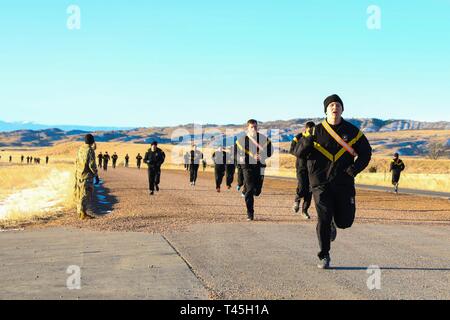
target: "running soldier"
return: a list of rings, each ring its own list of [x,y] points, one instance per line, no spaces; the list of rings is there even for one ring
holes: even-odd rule
[[[137,167],[140,171],[141,165],[141,163],[143,158],[140,154],[139,152],[136,158],[137,162]]]
[[[311,204],[312,196],[312,192],[310,191],[308,175],[307,166],[307,158],[300,158],[296,157],[296,174],[297,182],[296,195],[293,208],[294,213],[298,213],[300,206],[301,199],[303,198],[302,212],[302,216],[306,219],[310,219],[308,212],[308,210]],[[314,122],[306,122],[305,128],[302,133],[298,134],[293,140],[291,144],[290,153],[295,155],[294,151],[296,146],[302,138],[309,130],[315,126]]]
[[[103,169],[103,156],[102,152],[100,152],[97,157],[98,159],[98,167]]]
[[[107,171],[108,167],[108,164],[111,158],[109,154],[107,153],[109,152],[105,152],[105,154],[103,156],[103,167],[104,171]]]
[[[245,191],[245,200],[247,211],[247,220],[250,221],[254,220],[254,196],[258,197],[261,194],[264,180],[264,172],[266,165],[266,160],[273,155],[273,147],[269,138],[258,132],[258,125],[256,120],[252,119],[247,122],[247,130],[246,135],[242,136],[236,143],[239,157],[244,159],[243,163],[240,163],[243,172]]]
[[[235,169],[236,167],[235,162],[234,149],[235,148],[231,147],[229,152],[226,153],[227,157],[226,158],[226,164],[225,171],[226,179],[226,183],[228,190],[230,190],[232,186],[232,184],[234,180]]]
[[[401,172],[405,169],[405,165],[401,159],[399,159],[399,155],[400,154],[396,153],[394,155],[394,159],[391,161],[390,166],[390,172],[392,172],[392,183],[394,187],[394,192],[398,194],[398,189]]]
[[[130,158],[128,154],[126,154],[125,159],[125,165],[124,166],[128,168],[129,166],[129,160]]]
[[[111,158],[112,160],[112,165],[113,169],[115,169],[117,164],[118,156],[116,153],[115,151]]]
[[[215,179],[216,191],[219,192],[221,191],[221,186],[225,173],[225,168],[227,159],[227,155],[225,151],[224,152],[222,147],[220,147],[212,154],[212,158],[214,165],[214,169]]]
[[[190,161],[189,165],[190,177],[190,182],[191,186],[195,186],[198,174],[199,166],[199,165],[203,158],[203,153],[202,153],[198,150],[196,145],[193,145],[192,149],[190,152],[190,157],[189,161]]]
[[[150,195],[153,195],[156,187],[156,191],[160,190],[159,188],[161,172],[161,167],[165,160],[165,153],[161,149],[157,147],[158,143],[155,141],[151,143],[151,147],[146,153],[144,158],[144,162],[148,165],[148,169],[149,185]]]
[[[330,266],[330,243],[336,239],[336,227],[343,229],[351,227],[354,221],[356,208],[355,203],[355,176],[365,169],[370,162],[372,151],[371,146],[362,131],[341,117],[345,107],[339,96],[333,95],[326,98],[324,102],[324,111],[327,117],[322,123],[309,130],[308,134],[296,145],[295,156],[302,158],[307,158],[307,165],[310,185],[312,190],[318,216],[317,233],[320,249],[318,256],[320,260],[318,267],[327,270]]]

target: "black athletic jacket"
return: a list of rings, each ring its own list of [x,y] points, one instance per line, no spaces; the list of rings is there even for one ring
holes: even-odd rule
[[[212,154],[212,159],[215,165],[218,166],[225,166],[227,162],[227,153],[224,151],[221,152],[217,151]]]
[[[303,158],[296,157],[296,169],[299,174],[300,171],[307,170],[307,161],[306,157],[301,157]],[[299,135],[296,135],[291,143],[291,145],[289,153],[295,156],[295,150],[298,143],[300,143],[300,142],[303,137],[303,135],[301,134],[297,134]]]
[[[155,152],[150,149],[147,151],[144,157],[144,163],[146,163],[147,164],[149,168],[160,168],[163,163],[164,163],[165,159],[165,154],[160,148],[156,148]]]
[[[274,151],[271,140],[263,134],[257,133],[255,139],[259,146],[258,146],[252,141],[251,141],[247,135],[243,136],[236,142],[235,146],[237,154],[238,164],[240,164],[242,168],[245,168],[253,165],[257,165],[262,167],[266,167],[266,160],[271,157]],[[260,154],[260,161],[256,161],[254,158],[256,154]]]
[[[333,183],[340,185],[354,185],[354,177],[366,168],[371,159],[372,149],[365,135],[356,127],[342,118],[341,124],[334,126],[330,126],[341,138],[355,150],[358,155],[356,159],[338,143],[335,140],[327,131],[324,127],[322,123],[316,126],[312,134],[305,137],[297,145],[294,152],[297,157],[307,157],[307,165],[311,187]]]
[[[392,160],[390,164],[390,171],[393,171],[395,173],[399,173],[405,169],[405,166],[402,160],[400,159],[396,160]]]

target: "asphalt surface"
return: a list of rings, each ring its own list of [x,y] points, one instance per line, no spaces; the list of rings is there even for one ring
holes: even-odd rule
[[[41,230],[0,232],[1,249],[0,254],[0,299],[25,299],[29,300],[60,299],[184,299],[208,299],[208,293],[181,258],[161,235],[129,232],[96,232],[77,229],[52,228]],[[80,274],[80,283],[74,277]],[[71,266],[79,267],[79,273]]]
[[[310,225],[251,224],[233,224],[197,225],[190,228],[188,232],[170,234],[166,236],[172,244],[176,248],[209,290],[220,299],[427,299],[450,299],[450,226],[438,226],[372,225],[368,224],[356,225],[348,230],[338,230],[337,241],[332,243],[331,262],[332,270],[322,270],[317,268],[318,259],[316,255],[318,250],[315,227]],[[374,273],[368,273],[369,266],[377,266],[380,270],[380,286],[377,290],[375,280],[367,282]]]

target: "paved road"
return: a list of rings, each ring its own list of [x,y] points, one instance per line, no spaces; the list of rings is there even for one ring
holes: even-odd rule
[[[51,229],[16,232],[0,232],[0,299],[208,299],[208,293],[184,262],[161,235],[129,232],[95,232],[78,229],[52,228]],[[79,266],[81,274],[81,290],[67,288],[67,280],[73,273],[66,273],[70,266]],[[71,285],[77,283],[68,281]]]
[[[189,232],[168,234],[167,238],[180,253],[204,284],[220,298],[231,299],[258,299],[262,298],[277,299],[450,299],[450,226],[438,226],[372,225],[368,224],[356,225],[348,230],[339,230],[337,240],[332,245],[332,262],[333,270],[321,270],[317,268],[317,243],[314,226],[306,224],[302,225],[285,225],[266,223],[246,224],[234,224],[197,225],[189,228]],[[366,271],[370,265],[377,265],[381,270],[381,289],[369,290],[367,284],[370,275]]]

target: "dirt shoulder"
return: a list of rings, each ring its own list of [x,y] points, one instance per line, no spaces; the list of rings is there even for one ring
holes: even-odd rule
[[[100,173],[104,184],[99,191],[101,195],[96,204],[97,211],[102,213],[111,212],[93,220],[79,221],[74,210],[67,211],[55,216],[19,224],[0,225],[0,227],[19,228],[41,228],[59,226],[68,226],[109,231],[137,231],[155,233],[163,233],[168,231],[184,229],[186,226],[204,223],[230,223],[246,221],[246,213],[244,200],[234,187],[230,190],[224,190],[220,193],[216,193],[212,173],[200,171],[196,187],[190,187],[187,171],[163,170],[160,192],[153,196],[149,196],[146,170],[118,168]],[[357,222],[364,223],[444,224],[450,224],[450,201],[446,200],[412,195],[397,195],[390,193],[362,190],[357,191]],[[312,220],[306,221],[291,212],[295,189],[295,182],[273,178],[266,178],[262,195],[255,202],[256,220],[252,223],[315,224],[316,216],[314,205],[310,209]]]

